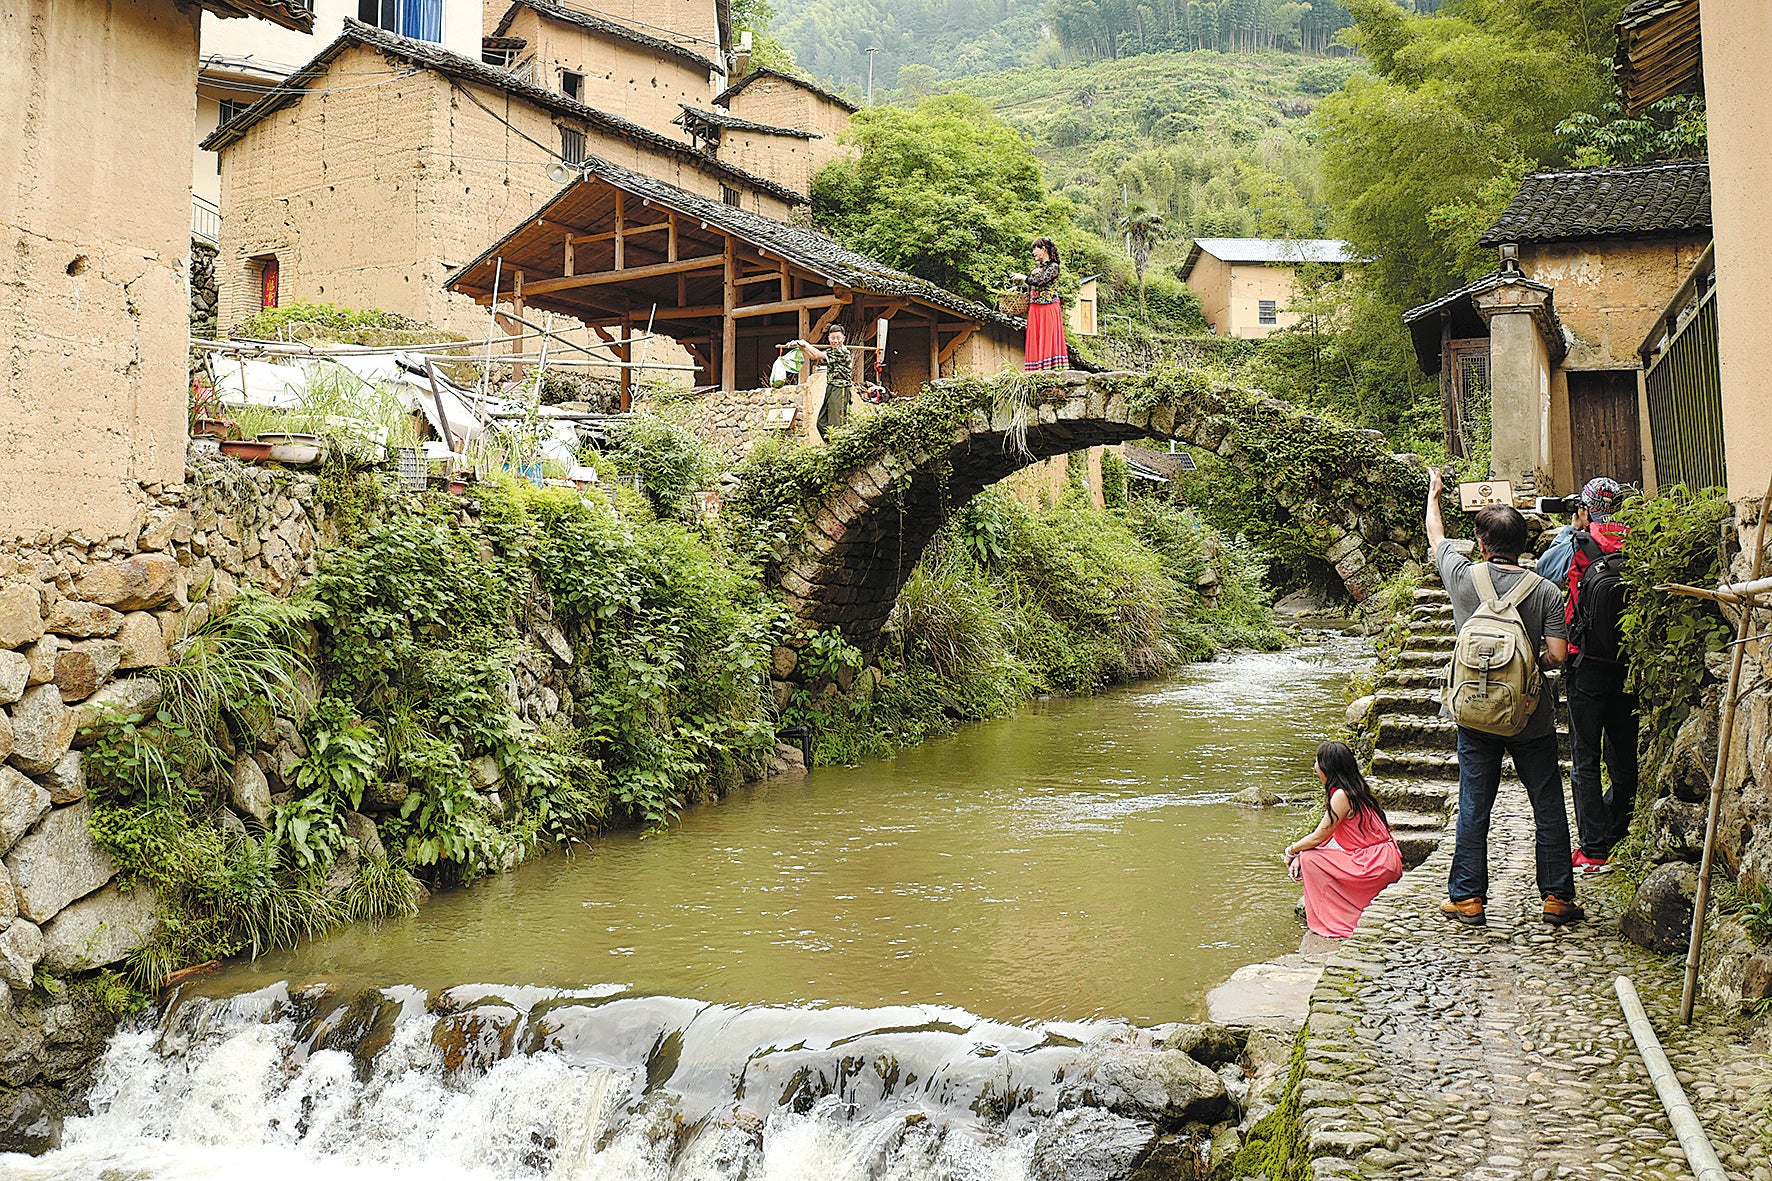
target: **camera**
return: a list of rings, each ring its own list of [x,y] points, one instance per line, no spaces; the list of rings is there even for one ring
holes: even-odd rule
[[[1564,497],[1536,497],[1536,510],[1539,514],[1550,515],[1573,515],[1583,506],[1580,496],[1568,496]]]

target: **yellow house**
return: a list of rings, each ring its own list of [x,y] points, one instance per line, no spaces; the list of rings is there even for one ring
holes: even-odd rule
[[[1354,260],[1350,246],[1344,241],[1241,238],[1196,238],[1179,272],[1181,279],[1198,294],[1205,317],[1213,333],[1255,340],[1297,323],[1300,317],[1293,310],[1298,266],[1310,263],[1343,265]]]
[[[252,16],[302,31],[313,19],[305,5],[277,0],[205,0],[199,5],[163,0],[15,0],[0,11],[0,176],[0,228],[8,236],[0,273],[0,340],[6,341],[8,379],[0,394],[0,538],[74,533],[96,542],[129,532],[142,485],[183,483],[186,447],[192,156],[195,146],[199,15]]]
[[[1440,374],[1448,446],[1456,456],[1489,442],[1493,472],[1523,490],[1566,495],[1600,474],[1637,486],[1655,485],[1658,454],[1675,465],[1664,477],[1709,483],[1703,474],[1678,469],[1677,448],[1652,424],[1670,418],[1643,382],[1642,343],[1711,242],[1710,172],[1705,160],[1677,160],[1638,165],[1548,171],[1529,175],[1495,224],[1479,241],[1501,251],[1501,267],[1481,280],[1404,315],[1423,371]]]
[[[807,200],[795,190],[722,162],[687,143],[525,80],[511,71],[350,21],[342,35],[292,78],[205,141],[223,157],[222,230],[216,268],[223,331],[268,305],[296,297],[384,309],[471,334],[485,332],[485,312],[442,289],[443,278],[559,191],[547,166],[600,158],[732,206],[783,219]]]
[[[836,158],[855,155],[857,150],[840,142],[857,107],[853,103],[810,82],[767,68],[759,68],[743,74],[736,82],[713,99],[713,104],[735,118],[770,128],[791,129],[810,134],[807,151],[809,173]]]

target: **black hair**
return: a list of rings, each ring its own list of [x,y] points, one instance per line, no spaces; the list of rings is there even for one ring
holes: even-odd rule
[[[1325,809],[1336,788],[1342,790],[1348,797],[1351,807],[1349,818],[1364,810],[1373,810],[1388,827],[1388,819],[1360,770],[1357,757],[1350,747],[1340,741],[1326,741],[1319,746],[1316,757],[1317,765],[1325,775]]]
[[[1520,512],[1508,505],[1491,505],[1477,510],[1473,518],[1474,531],[1484,553],[1491,558],[1500,558],[1515,562],[1526,546],[1529,534],[1527,522]]]
[[[840,322],[834,322],[826,328],[827,339],[831,333],[842,333],[846,337],[847,333],[846,327]]]
[[[1043,247],[1047,251],[1049,263],[1058,263],[1060,259],[1058,249],[1050,237],[1041,237],[1034,240],[1030,249]]]

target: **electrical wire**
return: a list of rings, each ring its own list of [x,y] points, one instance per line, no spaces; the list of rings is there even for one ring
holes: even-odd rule
[[[380,81],[347,86],[329,87],[300,87],[299,92],[304,95],[356,92],[381,86],[420,74],[424,70],[415,68],[385,78]],[[270,84],[206,82],[199,77],[198,87],[200,91],[206,87],[213,90],[254,93],[263,96],[287,90],[295,92],[287,83]]]

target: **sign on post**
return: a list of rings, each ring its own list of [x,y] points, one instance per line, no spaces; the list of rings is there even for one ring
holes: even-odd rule
[[[1461,507],[1466,513],[1494,505],[1513,505],[1511,482],[1503,480],[1490,480],[1459,484]]]

